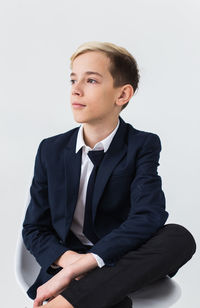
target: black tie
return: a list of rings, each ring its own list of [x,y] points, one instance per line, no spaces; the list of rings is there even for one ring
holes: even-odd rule
[[[92,217],[92,199],[95,181],[98,169],[99,166],[103,158],[104,154],[104,150],[99,150],[101,151],[90,151],[89,150],[88,155],[94,165],[93,169],[90,176],[88,183],[86,197],[85,212],[84,221],[83,232],[91,242],[95,244],[96,243],[98,239],[95,233],[93,228]]]

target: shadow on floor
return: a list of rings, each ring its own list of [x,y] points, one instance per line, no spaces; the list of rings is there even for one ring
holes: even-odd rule
[[[172,279],[168,277],[166,277],[140,290],[130,294],[129,295],[132,299],[134,308],[165,308],[170,307],[176,302],[177,302],[181,295],[181,289],[179,285]]]

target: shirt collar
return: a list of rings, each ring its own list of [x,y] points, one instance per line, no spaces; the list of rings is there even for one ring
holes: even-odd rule
[[[107,151],[114,136],[118,128],[120,123],[119,119],[118,118],[118,123],[115,129],[104,139],[95,144],[95,145],[93,148],[93,149],[86,145],[83,138],[83,124],[81,124],[81,125],[78,132],[76,146],[76,153],[83,147],[86,152],[93,150],[104,150],[105,153]]]

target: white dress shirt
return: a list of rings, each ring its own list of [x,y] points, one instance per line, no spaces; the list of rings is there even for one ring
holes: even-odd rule
[[[85,245],[89,245],[93,246],[93,244],[83,233],[84,218],[85,210],[86,197],[88,182],[91,173],[93,168],[93,164],[88,155],[87,156],[88,151],[97,150],[102,150],[107,151],[116,132],[119,126],[119,119],[118,123],[115,129],[111,133],[111,134],[104,139],[95,144],[93,149],[86,145],[84,141],[83,134],[83,124],[80,126],[77,137],[76,148],[76,154],[82,147],[82,157],[81,172],[79,189],[78,198],[71,227],[71,230],[81,242]],[[105,265],[104,261],[100,257],[95,254],[93,254],[97,262],[99,267],[101,267]]]

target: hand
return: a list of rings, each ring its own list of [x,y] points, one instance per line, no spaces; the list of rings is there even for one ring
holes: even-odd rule
[[[57,296],[60,293],[68,286],[72,279],[76,279],[77,277],[77,280],[81,279],[87,272],[97,267],[98,265],[94,257],[91,253],[86,253],[88,254],[82,254],[80,258],[76,261],[67,266],[61,270],[61,271],[48,281],[37,289],[37,294],[36,299],[35,299],[33,308],[38,308],[42,305],[44,300],[50,299]]]
[[[71,304],[71,303],[66,300],[63,296],[58,295],[58,296],[54,298],[50,301],[47,302],[47,304],[40,306],[35,307],[38,308],[42,308],[46,307],[51,308],[59,307],[60,308],[60,307],[65,308],[74,308]]]
[[[64,268],[68,266],[74,262],[75,262],[83,256],[83,254],[80,254],[74,251],[70,250],[67,251],[62,255],[54,262],[55,264]]]
[[[48,299],[51,299],[55,297],[65,289],[72,279],[72,274],[71,276],[69,268],[64,268],[66,269],[63,269],[57,274],[45,283],[38,288],[37,291],[36,299],[34,300],[34,304],[33,308],[37,308],[40,306],[42,306],[44,301]]]

